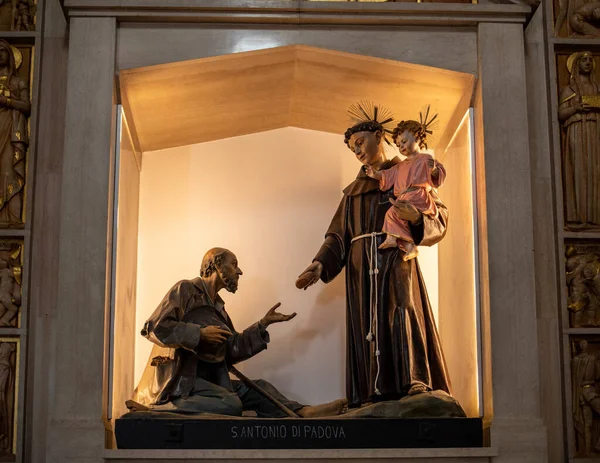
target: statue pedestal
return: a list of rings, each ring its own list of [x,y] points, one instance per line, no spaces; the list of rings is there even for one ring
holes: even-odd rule
[[[105,450],[102,455],[104,461],[115,463],[169,463],[192,462],[203,463],[207,461],[223,463],[248,463],[254,461],[268,461],[272,463],[280,463],[292,461],[303,461],[307,463],[331,463],[335,461],[345,461],[350,460],[354,463],[370,463],[381,460],[390,463],[491,463],[499,454],[498,449],[493,447],[476,448],[426,449],[353,449],[343,450],[339,449],[277,450]]]
[[[224,417],[187,417],[179,414],[142,412],[132,412],[116,421],[116,440],[118,449],[363,449],[386,448],[475,448],[483,446],[483,427],[481,418],[416,418],[410,419],[382,418],[376,419],[366,418],[292,419],[274,419]]]

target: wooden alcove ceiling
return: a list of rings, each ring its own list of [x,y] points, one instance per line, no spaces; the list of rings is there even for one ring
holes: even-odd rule
[[[397,119],[418,118],[419,111],[428,103],[440,114],[436,139],[430,148],[442,153],[470,104],[475,79],[473,75],[430,67],[298,45],[261,50],[120,71],[121,99],[135,143],[141,153],[216,140],[291,126],[334,133],[342,135],[350,123],[346,112],[350,105],[361,99],[380,103],[393,111]]]

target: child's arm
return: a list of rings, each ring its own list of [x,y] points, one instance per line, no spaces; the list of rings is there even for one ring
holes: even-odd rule
[[[439,176],[439,169],[434,159],[429,159],[428,161],[428,165],[431,170],[431,174],[432,178],[437,179]]]
[[[381,191],[386,191],[394,186],[397,178],[397,170],[396,166],[385,170],[376,171],[369,166],[364,166],[365,170],[368,176],[375,179],[379,181]]]
[[[436,161],[432,158],[427,160],[428,167],[431,169],[430,172],[432,183],[433,188],[439,188],[443,183],[446,176],[446,172],[444,166],[440,163]]]
[[[370,177],[377,180],[381,180],[382,176],[382,173],[383,172],[374,170],[371,166],[364,166],[365,171],[369,177]]]

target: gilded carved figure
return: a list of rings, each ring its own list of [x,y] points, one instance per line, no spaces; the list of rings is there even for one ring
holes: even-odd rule
[[[17,70],[21,64],[22,58],[20,52],[5,41],[0,39],[0,225],[5,227],[18,226],[22,224],[23,190],[25,179],[25,157],[28,145],[28,129],[27,120],[30,110],[29,90],[25,81],[17,75]]]
[[[36,7],[34,0],[13,0],[13,14],[12,31],[34,31],[34,24],[33,19],[35,15]]]
[[[566,252],[566,281],[568,289],[568,309],[570,313],[570,327],[591,327],[600,326],[600,248],[593,245],[569,245]]]
[[[600,1],[593,1],[593,2],[585,4],[580,7],[575,11],[572,14],[569,18],[569,24],[572,32],[570,36],[581,36],[600,37]]]
[[[595,301],[592,301],[592,297],[589,285],[589,280],[586,280],[584,270],[587,266],[593,263],[596,259],[593,254],[579,253],[574,246],[569,246],[566,255],[566,279],[568,290],[568,306],[571,316],[571,327],[591,326],[595,326],[596,313]]]
[[[22,266],[20,260],[21,246],[16,243],[0,243],[0,327],[16,326],[18,311],[21,304],[21,280]]]
[[[556,16],[554,32],[555,35],[558,36],[567,16],[567,10],[568,0],[558,0],[558,10]]]
[[[600,86],[594,74],[595,61],[591,52],[586,51],[572,54],[568,57],[567,65],[570,76],[569,84],[560,90],[558,117],[563,126],[562,159],[565,219],[567,227],[572,229],[593,228],[600,226],[600,143],[599,138]]]
[[[592,427],[600,412],[600,397],[597,391],[597,382],[600,377],[600,363],[597,356],[588,352],[588,341],[580,340],[575,343],[575,350],[571,365],[572,382],[573,420],[577,441],[577,449],[580,456],[588,456],[593,452],[600,452],[600,444],[598,436],[594,436]]]
[[[556,17],[554,33],[557,36],[561,35],[561,30],[565,25],[566,36],[571,37],[583,36],[596,37],[600,37],[600,1],[596,0],[558,0],[558,9]]]
[[[37,9],[36,0],[0,0],[0,30],[9,31],[14,31],[18,32],[23,31],[35,31],[35,20]]]
[[[14,342],[2,342],[0,345],[0,457],[4,457],[12,454],[13,432],[14,427],[12,406],[14,406],[14,398],[15,366],[16,362],[15,355],[16,347]]]

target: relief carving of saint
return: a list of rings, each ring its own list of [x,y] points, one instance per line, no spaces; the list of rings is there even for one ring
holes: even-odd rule
[[[600,86],[594,74],[595,61],[591,52],[586,51],[572,54],[566,63],[570,74],[569,84],[560,90],[558,117],[563,126],[563,138],[562,155],[565,219],[568,228],[596,228],[600,226],[600,142],[599,138]]]

